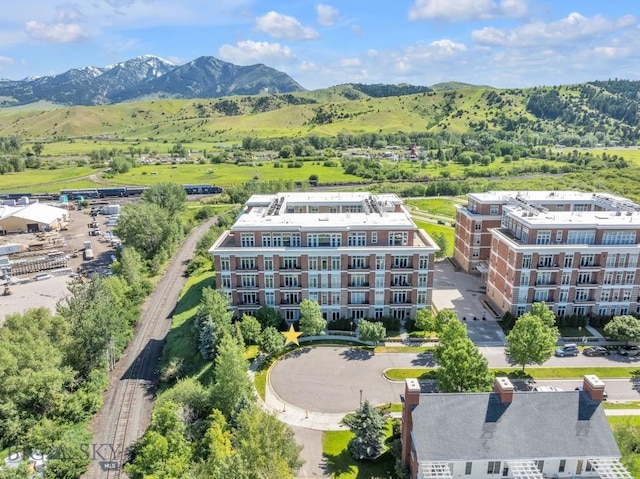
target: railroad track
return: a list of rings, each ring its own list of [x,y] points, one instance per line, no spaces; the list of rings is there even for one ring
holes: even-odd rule
[[[92,429],[94,433],[93,455],[88,470],[82,477],[88,479],[119,479],[127,477],[123,470],[123,465],[127,461],[129,449],[144,432],[149,424],[159,377],[159,369],[165,337],[170,328],[172,312],[185,281],[183,275],[184,265],[191,255],[198,239],[216,219],[211,219],[195,229],[185,241],[180,251],[175,254],[163,277],[143,307],[143,312],[134,332],[134,336],[111,374],[109,387],[105,395],[105,403],[92,422]],[[99,453],[95,455],[96,447]]]

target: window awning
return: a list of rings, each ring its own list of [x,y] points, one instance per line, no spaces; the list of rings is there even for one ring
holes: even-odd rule
[[[601,479],[633,479],[633,476],[628,472],[623,464],[617,458],[600,458],[596,459],[588,459],[594,469],[599,475]]]
[[[420,473],[417,475],[423,479],[451,479],[453,478],[449,463],[447,462],[429,462],[425,463],[420,463]]]
[[[537,467],[534,461],[529,460],[527,461],[506,461],[509,467],[509,471],[510,475],[517,479],[543,479],[543,474]]]

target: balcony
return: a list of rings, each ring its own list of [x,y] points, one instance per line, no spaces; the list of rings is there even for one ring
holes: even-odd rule
[[[586,264],[580,263],[578,266],[578,268],[583,269],[595,268],[599,268],[602,266],[597,263],[593,262],[595,263],[584,263]]]
[[[369,282],[349,282],[348,285],[349,287],[354,288],[367,288],[371,285],[370,284]]]
[[[549,264],[545,263],[538,263],[537,269],[550,269],[557,268],[559,267],[557,263],[553,263]]]
[[[542,281],[537,281],[535,282],[535,286],[540,286],[544,287],[546,286],[550,287],[552,286],[556,286],[557,284],[555,281],[551,280],[548,281],[546,280]]]
[[[297,288],[301,288],[301,283],[289,284],[282,282],[280,286],[280,288],[284,289]]]
[[[280,271],[285,271],[300,270],[301,268],[300,264],[287,264],[289,265],[282,264],[280,267]]]
[[[589,303],[594,303],[596,302],[596,298],[594,297],[589,297],[582,299],[576,298],[574,299],[574,303],[578,303],[582,304]]]
[[[260,306],[260,302],[257,300],[252,302],[250,301],[242,301],[238,302],[238,305],[241,306]]]
[[[301,302],[298,301],[294,301],[289,299],[282,299],[279,304],[282,305],[297,305]]]
[[[251,289],[257,289],[259,285],[255,284],[246,284],[238,283],[237,285],[237,289],[244,289],[242,290]]]
[[[366,264],[349,264],[348,269],[351,270],[366,270],[370,269],[368,265]]]
[[[412,287],[412,283],[409,281],[392,281],[390,285],[392,288],[407,287]]]
[[[257,271],[257,264],[252,264],[248,265],[241,265],[237,267],[237,271]]]
[[[393,263],[391,267],[393,269],[413,269],[412,264],[410,263]]]

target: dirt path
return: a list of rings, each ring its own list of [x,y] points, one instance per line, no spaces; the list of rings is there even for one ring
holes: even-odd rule
[[[185,265],[192,255],[197,241],[217,219],[213,218],[195,228],[184,242],[180,250],[175,254],[164,275],[153,292],[144,304],[141,317],[135,329],[134,336],[122,357],[110,375],[110,381],[102,409],[94,418],[91,424],[91,429],[94,434],[92,451],[96,452],[93,456],[87,472],[82,477],[89,479],[103,478],[110,479],[127,477],[121,469],[126,459],[126,451],[144,432],[149,425],[159,378],[159,371],[163,345],[171,324],[171,316],[180,292],[185,282],[183,275]]]

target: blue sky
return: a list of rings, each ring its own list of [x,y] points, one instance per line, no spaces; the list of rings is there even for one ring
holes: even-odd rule
[[[241,65],[263,63],[288,73],[305,88],[314,89],[349,82],[430,84],[452,80],[503,87],[550,85],[613,78],[640,79],[640,3],[636,0],[392,0],[279,0],[29,0],[25,3],[4,1],[0,18],[0,78],[16,79],[57,73],[84,66],[104,66],[149,53],[180,64],[208,54]]]

